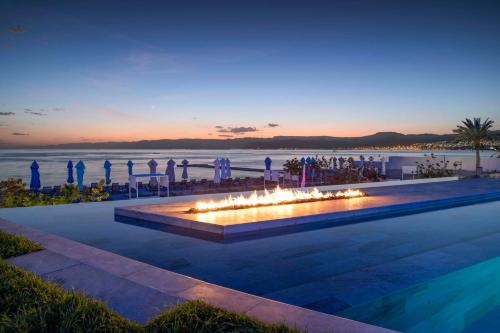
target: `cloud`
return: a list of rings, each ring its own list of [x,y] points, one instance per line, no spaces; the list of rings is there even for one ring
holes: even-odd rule
[[[232,138],[235,136],[232,135],[222,134],[217,135],[220,137]]]
[[[8,116],[15,115],[15,113],[13,112],[0,112],[0,116]]]
[[[255,127],[247,127],[243,126],[237,127],[229,127],[225,128],[221,126],[215,126],[215,127],[219,133],[226,133],[239,134],[243,134],[251,132],[255,132],[259,130]]]
[[[256,127],[234,127],[236,128],[231,128],[229,129],[231,133],[240,134],[248,133],[249,132],[255,132],[257,131]]]
[[[272,128],[280,126],[278,125],[280,124],[272,123],[268,123],[268,125],[267,126]]]
[[[26,133],[14,132],[12,133],[11,134],[11,135],[16,136],[27,136],[30,134]]]
[[[30,109],[25,109],[24,113],[27,114],[29,114],[39,116],[47,116],[47,114],[45,113],[33,111]]]
[[[18,26],[14,26],[9,28],[9,32],[16,34],[21,34],[25,32],[26,31],[24,27],[20,25],[16,25]]]

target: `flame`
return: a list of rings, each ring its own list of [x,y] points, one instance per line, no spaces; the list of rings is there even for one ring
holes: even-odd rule
[[[196,213],[223,210],[239,209],[255,207],[277,205],[318,201],[357,197],[366,195],[362,191],[349,189],[344,191],[339,191],[335,193],[331,192],[320,192],[316,187],[310,191],[306,191],[287,189],[282,189],[278,186],[274,191],[270,192],[266,190],[260,195],[255,191],[248,197],[241,195],[234,197],[230,195],[219,201],[202,201],[196,202],[196,206],[188,211],[190,213]]]

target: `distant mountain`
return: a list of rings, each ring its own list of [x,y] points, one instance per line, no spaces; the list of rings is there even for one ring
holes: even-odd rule
[[[148,140],[125,142],[70,143],[55,145],[31,147],[33,148],[56,149],[333,149],[363,147],[372,147],[406,145],[420,143],[451,142],[456,136],[455,134],[403,134],[395,132],[379,132],[372,135],[357,137],[306,136],[277,136],[270,138],[246,138],[224,139],[172,139]],[[500,130],[494,131],[494,136],[500,139]]]

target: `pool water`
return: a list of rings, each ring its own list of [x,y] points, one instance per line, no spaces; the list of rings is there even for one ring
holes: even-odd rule
[[[225,243],[209,241],[118,222],[114,218],[114,208],[129,205],[167,202],[166,198],[150,198],[137,201],[114,201],[97,203],[4,209],[0,209],[0,218],[48,232],[165,269],[230,288],[317,311],[333,314],[343,314],[389,327],[416,332],[435,332],[469,330],[484,332],[485,322],[496,325],[496,318],[500,318],[496,297],[498,287],[495,278],[499,264],[475,270],[474,266],[500,256],[500,200],[478,204],[426,212],[328,228]],[[454,195],[478,194],[496,192],[500,187],[500,180],[482,179],[441,183],[399,186],[394,188],[379,189],[380,193],[397,191],[399,195],[417,195],[428,198],[445,188]],[[441,277],[452,281],[435,285]],[[451,274],[472,269],[472,273]],[[500,332],[497,326],[492,332]],[[359,312],[354,309],[363,306]]]
[[[490,321],[481,324],[481,318],[495,311],[500,305],[500,257],[497,257],[443,276],[382,297],[373,301],[338,312],[337,315],[404,332],[454,332],[473,331],[480,332],[491,331],[500,332],[500,321],[495,325]]]

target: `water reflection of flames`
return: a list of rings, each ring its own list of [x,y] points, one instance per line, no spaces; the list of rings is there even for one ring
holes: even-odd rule
[[[226,210],[249,208],[254,207],[278,205],[295,203],[299,203],[337,199],[359,197],[366,195],[362,191],[349,189],[344,191],[339,191],[335,193],[331,192],[321,192],[316,188],[310,191],[305,191],[290,189],[282,189],[278,186],[274,191],[270,192],[266,190],[260,195],[255,191],[248,197],[241,195],[234,197],[231,195],[219,201],[202,201],[196,202],[196,206],[187,212],[193,213]]]

